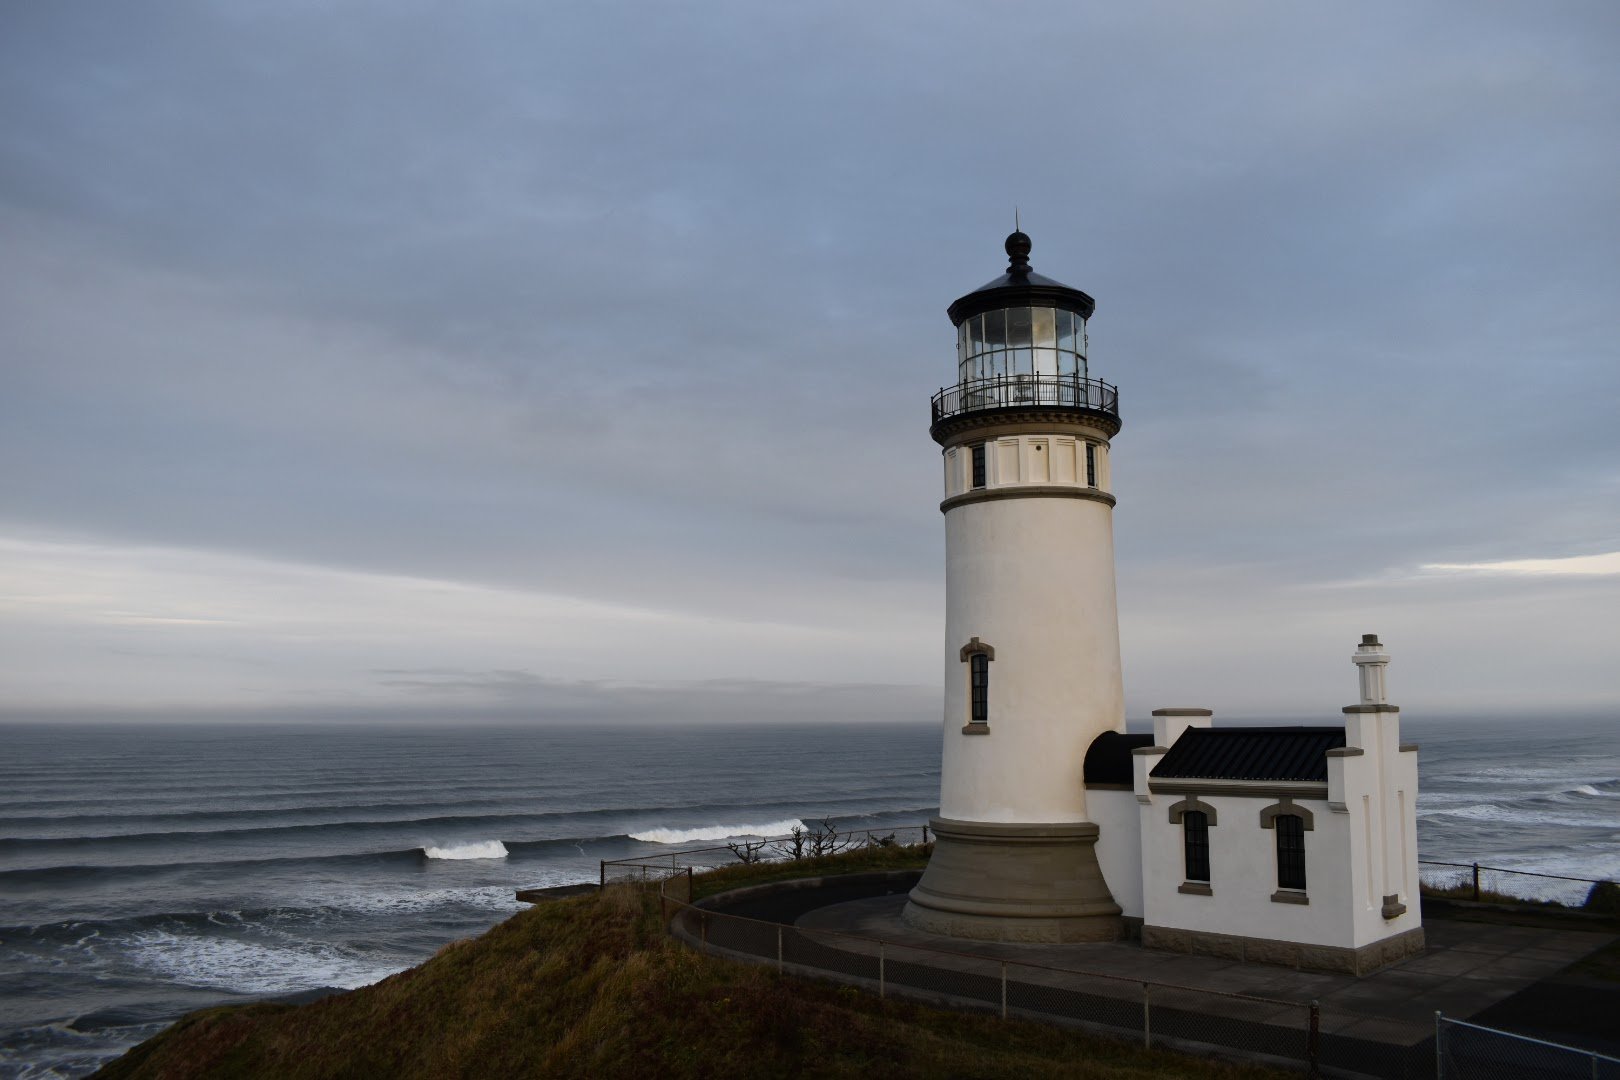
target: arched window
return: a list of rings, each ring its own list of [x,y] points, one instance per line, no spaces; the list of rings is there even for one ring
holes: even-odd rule
[[[968,665],[968,691],[969,713],[963,732],[967,734],[983,734],[988,732],[988,705],[989,663],[995,659],[995,649],[974,637],[960,649],[960,660]]]
[[[1209,858],[1209,818],[1203,811],[1188,811],[1182,814],[1185,878],[1189,882],[1210,882]]]
[[[1304,840],[1305,822],[1302,817],[1290,814],[1279,814],[1274,818],[1277,864],[1277,884],[1279,889],[1298,890],[1306,890],[1306,873]]]
[[[988,686],[989,656],[981,651],[970,656],[970,680],[971,702],[970,722],[976,724],[988,724]]]
[[[1314,816],[1310,810],[1294,803],[1291,797],[1283,795],[1280,801],[1262,809],[1259,816],[1261,828],[1275,830],[1275,839],[1278,889],[1270,898],[1275,902],[1308,905],[1304,833],[1314,830]]]

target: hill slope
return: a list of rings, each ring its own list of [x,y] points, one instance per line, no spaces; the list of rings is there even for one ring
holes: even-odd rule
[[[665,935],[654,902],[627,888],[541,905],[512,917],[480,937],[451,944],[425,964],[365,988],[300,1006],[255,1004],[194,1013],[96,1073],[98,1078],[227,1078],[579,1076],[742,1077],[1066,1077],[1125,1078],[1283,1076],[1268,1069],[1217,1064],[1034,1024],[879,1000],[850,988],[803,980],[694,953]]]

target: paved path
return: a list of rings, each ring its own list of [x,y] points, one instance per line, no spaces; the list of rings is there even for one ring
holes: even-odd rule
[[[899,919],[906,896],[895,894],[848,901],[803,912],[793,923],[806,932],[840,932],[878,941],[939,951],[929,957],[929,965],[975,972],[983,967],[983,957],[1199,989],[1299,1002],[1320,1001],[1323,1032],[1392,1045],[1411,1046],[1432,1035],[1434,1011],[1465,1019],[1509,998],[1614,940],[1614,934],[1589,931],[1503,926],[1445,920],[1426,922],[1427,952],[1377,973],[1362,977],[1301,971],[1275,966],[1145,949],[1133,943],[1033,944],[967,942],[914,930]],[[1111,993],[1110,980],[1065,972],[1063,982],[1088,992]],[[823,942],[848,951],[868,951],[868,944],[826,933]]]

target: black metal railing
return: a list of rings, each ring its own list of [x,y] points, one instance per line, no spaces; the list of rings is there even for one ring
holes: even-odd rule
[[[1037,406],[1081,409],[1118,416],[1118,388],[1100,380],[1073,375],[1004,375],[990,378],[972,380],[942,389],[931,398],[932,420],[936,423],[951,416],[983,410]]]

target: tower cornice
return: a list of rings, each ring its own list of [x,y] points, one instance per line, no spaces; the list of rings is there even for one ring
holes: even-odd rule
[[[940,511],[944,513],[961,506],[982,502],[1027,498],[1064,498],[1097,501],[1111,507],[1116,506],[1116,499],[1110,493],[1094,488],[1069,485],[1033,484],[1012,484],[990,488],[976,489],[947,498],[940,503]]]
[[[945,448],[1007,435],[1054,433],[1107,441],[1119,432],[1122,423],[1117,415],[1099,410],[1069,407],[1033,405],[977,410],[952,415],[935,422],[930,429],[930,436]]]

